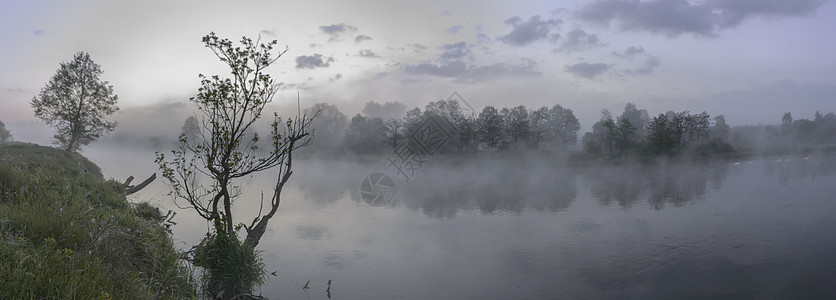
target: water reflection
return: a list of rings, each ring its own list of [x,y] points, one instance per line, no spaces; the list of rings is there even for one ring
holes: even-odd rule
[[[766,160],[764,171],[767,177],[777,176],[778,183],[782,185],[787,185],[790,180],[795,180],[808,179],[815,180],[820,177],[832,176],[836,166],[836,155],[830,154],[819,154],[810,156],[783,157]]]
[[[702,199],[710,185],[712,191],[721,189],[728,172],[728,162],[711,162],[709,163],[685,163],[637,164],[591,168],[585,171],[584,178],[590,185],[590,193],[601,205],[608,206],[615,202],[623,208],[629,208],[645,199],[651,207],[658,210],[667,206],[680,207],[696,200]]]

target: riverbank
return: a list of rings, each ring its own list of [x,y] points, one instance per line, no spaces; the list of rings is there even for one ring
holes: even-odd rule
[[[65,298],[81,299],[192,298],[196,297],[195,284],[189,269],[182,260],[162,222],[162,217],[157,209],[146,203],[128,203],[121,183],[111,180],[105,180],[98,166],[80,155],[34,144],[12,143],[0,146],[0,281],[0,299]]]

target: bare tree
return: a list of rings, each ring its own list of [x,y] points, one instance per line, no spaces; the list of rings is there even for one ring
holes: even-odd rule
[[[81,146],[90,144],[106,132],[113,131],[118,123],[106,121],[105,117],[117,111],[117,96],[113,94],[113,87],[106,81],[100,81],[99,76],[103,73],[99,65],[95,64],[87,53],[79,52],[74,57],[73,61],[61,63],[59,69],[37,96],[32,99],[30,103],[35,110],[35,116],[43,120],[48,124],[56,128],[55,144],[68,151],[77,151]]]
[[[265,70],[286,52],[287,48],[274,55],[273,51],[276,41],[264,44],[246,37],[242,38],[240,48],[227,39],[220,39],[213,32],[203,38],[203,43],[223,62],[230,68],[232,77],[223,79],[216,75],[208,78],[201,73],[201,85],[196,96],[189,99],[199,108],[202,119],[199,132],[200,138],[193,140],[181,136],[179,148],[172,151],[170,159],[158,151],[156,160],[176,200],[183,200],[203,218],[212,223],[216,233],[234,236],[236,226],[232,208],[233,201],[241,195],[240,189],[236,188],[236,180],[244,176],[278,167],[278,173],[272,196],[265,205],[263,196],[257,216],[249,223],[237,223],[248,232],[244,242],[255,248],[266,229],[269,221],[276,213],[281,201],[281,191],[291,176],[294,151],[309,144],[312,138],[311,122],[319,112],[308,115],[297,111],[297,117],[284,121],[275,114],[271,127],[271,146],[265,154],[259,147],[260,137],[252,130],[267,104],[271,102],[279,87]],[[209,177],[211,184],[207,187],[201,183],[201,176]]]

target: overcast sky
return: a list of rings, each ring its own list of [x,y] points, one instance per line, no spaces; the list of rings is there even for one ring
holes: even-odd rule
[[[836,3],[824,0],[702,0],[455,1],[109,1],[1,1],[0,11],[0,120],[21,125],[35,120],[28,103],[56,71],[61,61],[69,61],[77,50],[88,52],[104,71],[102,78],[113,85],[123,111],[114,117],[122,123],[171,121],[159,110],[188,108],[185,101],[198,89],[198,74],[226,74],[224,67],[199,40],[210,31],[237,41],[243,35],[277,41],[290,49],[269,72],[284,85],[277,104],[295,103],[297,91],[302,94],[302,106],[324,101],[337,105],[346,114],[358,113],[366,101],[401,101],[412,108],[458,93],[477,111],[488,105],[537,107],[558,104],[574,110],[586,132],[604,107],[620,114],[625,102],[632,102],[654,114],[671,110],[707,111],[710,115],[723,114],[731,125],[778,123],[783,112],[810,119],[816,110],[836,113]],[[178,115],[175,122],[178,129],[182,122]]]

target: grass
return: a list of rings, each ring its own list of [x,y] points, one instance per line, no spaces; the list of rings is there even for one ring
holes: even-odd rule
[[[0,283],[0,299],[66,298],[93,299],[179,299],[196,297],[196,284],[191,272],[174,246],[169,234],[162,225],[159,211],[146,203],[132,204],[127,201],[120,183],[112,180],[105,181],[99,168],[81,155],[32,144],[14,143],[0,145]]]

